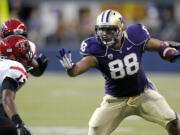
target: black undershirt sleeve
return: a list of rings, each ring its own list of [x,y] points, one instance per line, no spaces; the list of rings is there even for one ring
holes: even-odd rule
[[[15,92],[18,90],[19,85],[17,81],[9,77],[7,77],[3,80],[1,90],[7,89],[11,90]]]

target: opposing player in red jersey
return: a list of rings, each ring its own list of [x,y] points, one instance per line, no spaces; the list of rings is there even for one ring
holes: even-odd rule
[[[26,126],[18,113],[16,103],[15,105],[15,100],[16,92],[25,84],[28,79],[27,67],[32,63],[33,55],[33,53],[31,49],[29,41],[24,37],[19,35],[12,35],[5,38],[1,41],[0,48],[0,55],[1,53],[0,60],[0,134],[5,135],[32,135],[32,134]]]
[[[1,30],[0,34],[2,39],[11,35],[21,35],[27,38],[27,30],[25,24],[21,21],[17,19],[10,19],[6,21],[1,25]],[[34,76],[41,76],[44,72],[47,66],[48,62],[48,60],[45,55],[41,54],[39,55],[37,59],[35,59],[37,53],[37,49],[35,44],[33,42],[29,41],[31,49],[33,53],[33,57],[32,62],[29,66],[27,71],[31,73]]]

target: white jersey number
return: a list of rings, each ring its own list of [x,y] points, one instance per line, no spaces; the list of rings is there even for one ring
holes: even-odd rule
[[[81,45],[81,48],[80,48],[82,52],[85,52],[87,45],[88,44],[83,41]]]
[[[137,73],[137,72],[139,69],[139,64],[137,60],[137,55],[135,53],[131,53],[131,54],[125,56],[123,60],[123,61],[119,59],[113,61],[109,63],[109,65],[111,76],[113,79],[117,79],[124,78],[126,74],[128,75],[132,75],[136,73]],[[123,63],[124,61],[124,65]]]

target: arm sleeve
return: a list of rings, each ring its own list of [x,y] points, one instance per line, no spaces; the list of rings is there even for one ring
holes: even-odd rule
[[[7,89],[11,90],[15,92],[18,90],[19,85],[17,81],[9,77],[7,77],[3,80],[1,90]]]

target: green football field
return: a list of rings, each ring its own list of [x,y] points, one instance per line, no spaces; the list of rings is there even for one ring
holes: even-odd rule
[[[102,98],[104,94],[104,80],[100,74],[85,74],[78,77],[72,78],[68,77],[65,73],[48,73],[44,74],[41,78],[37,78],[30,76],[30,78],[26,85],[21,88],[19,92],[17,92],[16,99],[17,106],[19,113],[28,127],[33,131],[34,135],[87,135],[88,126],[88,122],[92,114],[96,107],[98,107],[101,102]],[[151,80],[155,83],[161,94],[165,96],[168,102],[173,109],[180,115],[180,74],[153,74],[149,73],[148,75]],[[160,126],[146,121],[136,116],[131,116],[124,120],[119,126],[111,135],[163,135],[167,134],[165,130]]]

